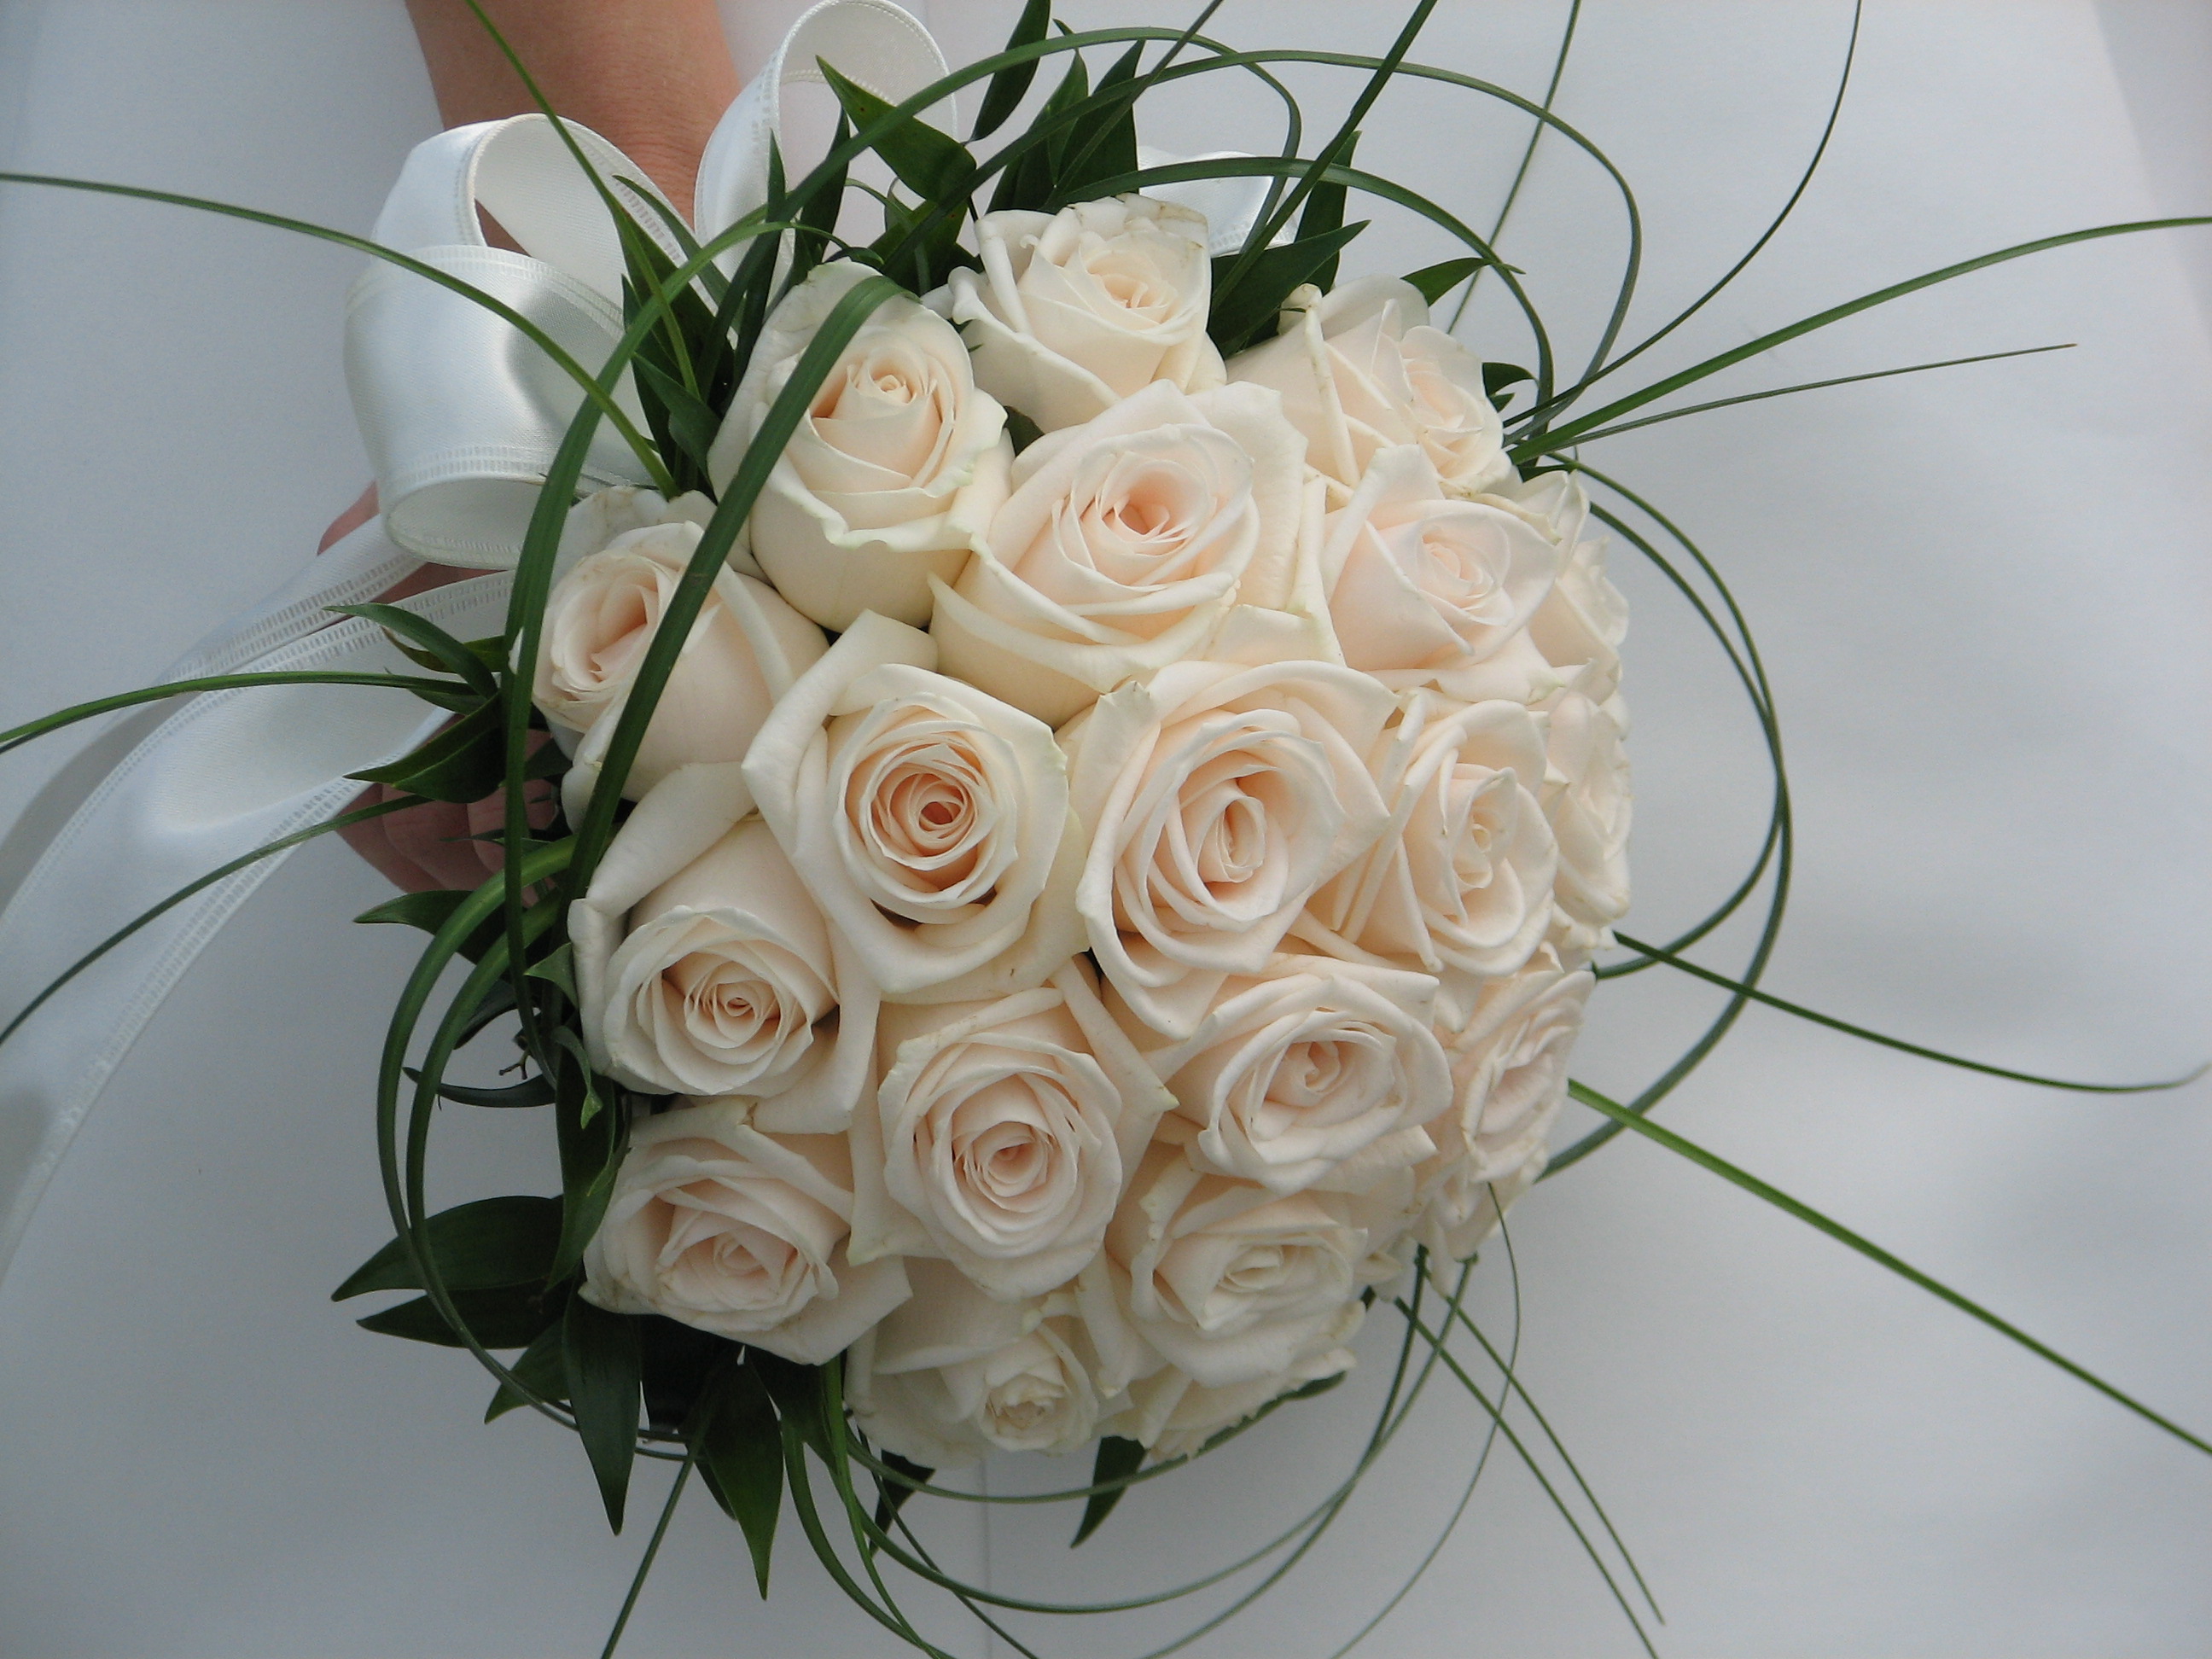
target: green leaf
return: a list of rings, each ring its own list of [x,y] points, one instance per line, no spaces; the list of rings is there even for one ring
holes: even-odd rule
[[[1087,71],[1079,53],[1069,53],[1069,65],[1058,86],[1042,108],[1031,131],[1047,134],[1005,169],[989,204],[993,211],[1009,210],[1035,210],[1045,208],[1054,195],[1054,179],[1073,127],[1052,128],[1052,122],[1089,97]]]
[[[511,981],[502,977],[488,985],[477,1006],[461,1029],[457,1040],[457,1047],[471,1040],[497,1018],[515,1011],[517,1006]],[[487,927],[496,927],[495,916],[479,925]],[[467,954],[468,945],[465,943],[462,954]]]
[[[1043,434],[1035,421],[1020,410],[1010,406],[1006,409],[1006,430],[1016,454],[1019,454]]]
[[[574,1272],[604,1215],[620,1167],[623,1139],[623,1113],[596,1109],[587,1068],[581,1056],[563,1042],[556,1052],[556,1121],[563,1182],[562,1231],[548,1277],[555,1281]],[[556,1029],[556,1038],[574,1036],[566,1026]]]
[[[435,800],[464,805],[484,798],[500,787],[504,777],[504,748],[501,706],[495,702],[483,704],[441,731],[414,751],[391,763],[347,775],[362,781],[382,783]]]
[[[566,941],[526,969],[526,977],[540,979],[556,986],[574,1003],[580,1001],[574,976],[573,945]]]
[[[562,1321],[562,1351],[569,1400],[580,1436],[597,1480],[611,1528],[619,1534],[635,1447],[641,1404],[641,1370],[636,1325],[629,1316],[610,1313],[578,1297],[571,1298]]]
[[[1297,241],[1311,241],[1343,227],[1348,188],[1341,183],[1316,184],[1309,197],[1299,222]],[[1334,285],[1340,262],[1334,252],[1306,278],[1326,292]],[[1340,154],[1329,156],[1327,161],[1347,162],[1360,135],[1356,130],[1347,133]]]
[[[427,891],[401,894],[369,908],[353,919],[361,925],[396,924],[413,927],[434,935],[468,896],[459,890],[434,890]]]
[[[382,604],[362,604],[326,606],[331,613],[361,617],[380,625],[404,654],[421,665],[453,673],[466,684],[469,690],[483,697],[497,697],[501,692],[494,670],[505,662],[502,641],[462,642],[427,618],[398,606]],[[488,662],[479,647],[488,643],[500,653]]]
[[[354,918],[361,925],[398,924],[413,927],[434,936],[467,895],[457,890],[434,890],[423,892],[399,895]],[[498,918],[491,918],[474,929],[463,943],[459,953],[472,962],[481,960],[483,951],[501,932]]]
[[[567,1400],[567,1376],[562,1351],[562,1326],[555,1322],[539,1334],[509,1369],[514,1376],[545,1401],[559,1401]],[[502,1381],[485,1412],[485,1423],[531,1403],[526,1395]]]
[[[1528,369],[1510,364],[1487,362],[1482,366],[1486,395],[1495,404],[1506,388],[1522,382],[1533,381],[1534,376]]]
[[[1079,123],[1069,131],[1076,136],[1055,158],[1052,199],[1061,205],[1096,196],[1096,182],[1136,170],[1138,151],[1133,106],[1140,88],[1132,87],[1144,42],[1134,42],[1099,81],[1097,94],[1101,99],[1119,89],[1126,94],[1116,102],[1103,104],[1089,121]]]
[[[550,1081],[541,1074],[506,1085],[482,1087],[462,1085],[442,1080],[438,1090],[441,1098],[454,1103],[485,1109],[532,1109],[554,1103],[555,1092]],[[417,1076],[410,1068],[410,1078]]]
[[[782,1502],[784,1467],[776,1413],[757,1368],[747,1363],[729,1368],[720,1382],[699,1449],[701,1470],[716,1502],[741,1528],[753,1561],[761,1595],[767,1596],[773,1544]]]
[[[958,141],[914,117],[906,116],[870,143],[899,179],[928,203],[946,202],[966,191],[977,168],[973,155]],[[895,106],[847,78],[823,59],[816,59],[857,131],[865,131],[890,117]]]
[[[453,1291],[453,1300],[459,1316],[486,1349],[526,1348],[557,1316],[561,1297],[546,1296],[535,1286],[508,1286],[497,1289]],[[357,1320],[362,1329],[443,1346],[463,1347],[469,1346],[447,1322],[427,1295]]]
[[[879,1530],[887,1530],[908,1500],[915,1495],[915,1487],[893,1480],[878,1479],[878,1497],[874,1516],[875,1524]],[[882,1455],[882,1462],[888,1468],[915,1481],[927,1483],[936,1471],[888,1450]]]
[[[1097,1486],[1134,1474],[1142,1465],[1146,1451],[1140,1442],[1121,1437],[1108,1436],[1101,1437],[1094,1463],[1092,1484]],[[1079,1547],[1103,1524],[1127,1491],[1126,1483],[1092,1492],[1087,1500],[1082,1518],[1069,1547]]]
[[[793,1429],[828,1465],[832,1460],[832,1451],[821,1407],[822,1366],[799,1364],[759,1349],[747,1349],[745,1365],[756,1370],[775,1405],[781,1419]]]
[[[988,82],[981,106],[969,136],[971,144],[996,131],[1019,105],[1034,79],[1039,59],[1033,58],[995,70]],[[1028,0],[1004,48],[1008,52],[1043,40],[1050,21],[1051,0]]]
[[[1427,303],[1434,307],[1449,293],[1488,262],[1479,257],[1463,257],[1447,260],[1407,274],[1404,279],[1420,292]]]
[[[786,280],[793,284],[801,282],[824,258],[842,209],[848,167],[841,164],[830,172],[799,208],[795,222],[816,234],[794,234],[793,240],[793,262]],[[852,126],[841,107],[830,147],[833,153],[852,137]]]
[[[543,1282],[558,1242],[561,1218],[558,1200],[543,1197],[512,1196],[480,1200],[433,1215],[424,1223],[424,1244],[434,1256],[448,1288],[455,1290],[483,1290]],[[334,1301],[372,1291],[425,1288],[408,1255],[404,1241],[395,1238],[377,1252],[331,1294]]]
[[[1250,261],[1245,276],[1232,292],[1216,291],[1207,331],[1224,357],[1231,356],[1273,330],[1282,307],[1292,291],[1326,268],[1332,269],[1341,248],[1367,227],[1364,221],[1264,251]],[[1217,278],[1236,264],[1239,256],[1224,255],[1212,261]]]

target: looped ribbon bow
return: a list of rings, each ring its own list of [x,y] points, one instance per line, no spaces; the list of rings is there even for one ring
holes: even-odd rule
[[[361,275],[348,301],[345,362],[357,419],[376,478],[383,516],[348,537],[268,600],[215,631],[162,676],[164,683],[231,673],[307,669],[410,672],[381,629],[358,618],[332,621],[328,607],[375,599],[428,560],[491,572],[399,602],[462,639],[498,634],[524,532],[561,438],[623,333],[622,250],[606,203],[550,119],[531,115],[458,128],[426,140],[410,154],[376,223],[374,240],[508,307],[568,361],[467,295],[381,259]],[[361,792],[349,775],[399,757],[425,740],[446,719],[401,690],[285,684],[204,693],[118,714],[37,796],[0,847],[0,1023],[11,1018],[94,945],[205,874],[330,817]],[[280,851],[184,897],[82,970],[0,1048],[0,1273],[3,1271],[43,1190],[115,1067],[193,959],[288,854]],[[822,79],[817,58],[885,100],[902,102],[947,73],[944,56],[923,25],[889,0],[825,0],[804,15],[719,124],[702,156],[692,224],[708,240],[764,204],[785,84]],[[570,122],[567,131],[639,226],[681,261],[665,197],[607,140]],[[1240,243],[1256,216],[1265,184],[1231,179],[1155,191],[1207,215],[1216,252]],[[582,471],[586,489],[647,483],[648,471],[618,427],[604,418]],[[611,396],[635,429],[643,417],[627,374]],[[490,246],[481,215],[489,214],[523,251]],[[950,98],[925,117],[955,129]],[[1146,167],[1178,158],[1144,149]]]

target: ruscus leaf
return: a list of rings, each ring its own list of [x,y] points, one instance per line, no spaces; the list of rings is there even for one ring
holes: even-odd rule
[[[1110,1435],[1101,1438],[1094,1463],[1092,1485],[1122,1480],[1136,1473],[1144,1461],[1145,1447],[1136,1440]],[[1127,1490],[1126,1484],[1091,1493],[1077,1531],[1069,1547],[1079,1547],[1103,1523]]]
[[[423,1224],[423,1243],[434,1257],[449,1289],[473,1291],[535,1284],[543,1280],[560,1237],[559,1200],[534,1195],[482,1199],[434,1215]],[[378,1251],[331,1294],[334,1301],[374,1291],[424,1288],[401,1240],[395,1238]]]
[[[610,1313],[578,1297],[571,1298],[562,1321],[562,1352],[569,1399],[580,1437],[596,1479],[612,1530],[619,1534],[635,1449],[641,1403],[641,1367],[635,1322],[626,1316]]]
[[[719,1384],[700,1448],[700,1466],[715,1500],[742,1528],[751,1557],[761,1595],[767,1596],[772,1549],[783,1495],[784,1466],[777,1415],[758,1370],[750,1363],[730,1367]]]

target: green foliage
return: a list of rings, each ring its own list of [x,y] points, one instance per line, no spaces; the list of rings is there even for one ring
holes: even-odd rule
[[[499,695],[496,671],[505,665],[504,642],[497,638],[463,642],[428,618],[398,606],[381,603],[328,606],[332,613],[356,617],[379,623],[403,653],[422,666],[453,674],[462,681],[468,690],[487,699]]]
[[[970,185],[977,169],[974,155],[957,140],[913,116],[894,117],[894,106],[853,82],[824,60],[816,60],[855,131],[868,137],[868,147],[880,155],[896,178],[927,204],[946,201],[962,195]]]
[[[1043,105],[1019,154],[1003,171],[990,203],[991,210],[1042,210],[1055,199],[1058,170],[1066,158],[1075,129],[1069,116],[1091,96],[1087,72],[1080,53],[1070,53],[1068,65],[1060,82]]]
[[[434,800],[463,805],[481,799],[501,786],[506,773],[501,709],[497,703],[487,702],[442,729],[416,750],[397,761],[346,775],[362,781],[383,784]]]
[[[487,1290],[455,1290],[449,1297],[466,1335],[441,1311],[434,1298],[427,1295],[357,1320],[363,1329],[441,1346],[466,1347],[473,1345],[493,1350],[526,1347],[556,1318],[568,1299],[565,1291],[550,1294],[537,1285],[513,1285]]]
[[[562,1326],[557,1322],[550,1325],[536,1336],[511,1368],[515,1382],[500,1382],[483,1419],[488,1424],[509,1412],[529,1404],[531,1395],[550,1402],[566,1401],[568,1384],[562,1347]]]
[[[991,75],[970,135],[970,143],[986,137],[999,129],[1020,103],[1032,82],[1038,63],[1034,58],[1005,66]],[[1006,44],[1009,52],[1042,40],[1047,34],[1050,19],[1050,0],[1028,0]]]
[[[586,1064],[565,1043],[552,1054],[556,1133],[563,1188],[562,1231],[547,1276],[556,1279],[574,1271],[606,1208],[619,1168],[627,1131],[624,1112],[600,1109]]]
[[[433,1254],[446,1285],[456,1290],[483,1290],[544,1283],[560,1237],[560,1201],[544,1197],[514,1196],[479,1200],[428,1217],[416,1243]],[[377,1252],[331,1293],[333,1301],[373,1291],[423,1288],[423,1280],[404,1240],[394,1239]]]
[[[1323,271],[1333,271],[1342,247],[1365,228],[1368,222],[1361,221],[1267,249],[1249,262],[1244,280],[1226,293],[1216,289],[1208,320],[1208,333],[1225,358],[1274,333],[1279,314],[1291,292],[1303,284],[1319,281]],[[1212,261],[1217,276],[1224,276],[1241,256],[1222,256]]]
[[[1074,127],[1054,159],[1054,176],[1048,204],[1055,208],[1096,198],[1102,182],[1137,169],[1135,103],[1145,87],[1135,79],[1143,42],[1135,42],[1109,70],[1097,84],[1091,112]]]
[[[562,1321],[562,1348],[568,1393],[580,1437],[594,1474],[612,1531],[620,1533],[635,1449],[641,1404],[641,1368],[636,1322],[629,1316],[608,1312],[578,1297],[570,1298]]]
[[[1479,270],[1486,262],[1480,257],[1462,257],[1446,260],[1407,274],[1404,280],[1419,290],[1430,306],[1435,306],[1452,289]]]
[[[1114,1436],[1101,1437],[1095,1458],[1092,1476],[1095,1490],[1089,1498],[1070,1547],[1079,1547],[1097,1531],[1117,1505],[1127,1490],[1122,1479],[1135,1473],[1144,1462],[1145,1447],[1136,1440]]]
[[[885,1452],[881,1459],[884,1465],[897,1475],[906,1477],[905,1481],[878,1476],[878,1492],[874,1515],[874,1525],[880,1529],[889,1528],[916,1491],[916,1486],[908,1482],[927,1485],[936,1471],[893,1452]]]
[[[753,1562],[761,1595],[767,1596],[773,1545],[784,1496],[784,1462],[777,1414],[757,1364],[750,1363],[726,1367],[708,1399],[704,1427],[696,1443],[702,1473],[718,1504],[740,1526]]]

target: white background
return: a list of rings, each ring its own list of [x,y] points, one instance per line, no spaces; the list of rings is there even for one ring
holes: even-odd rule
[[[2212,486],[2212,232],[2112,240],[1987,272],[1739,367],[1704,396],[2057,340],[2077,350],[1808,395],[1659,427],[1592,451],[1674,512],[1735,585],[1773,672],[1798,797],[1800,880],[1771,988],[1881,1030],[2027,1068],[2106,1079],[2179,1071],[2206,1054]],[[55,1182],[0,1294],[0,1652],[13,1656],[534,1655],[595,1651],[646,1530],[607,1539],[576,1448],[526,1416],[483,1429],[470,1361],[357,1332],[326,1291],[382,1239],[366,1078],[406,941],[343,925],[380,887],[333,848],[291,864],[213,946],[128,1061]],[[1608,1505],[1670,1615],[1659,1647],[1672,1655],[2191,1655],[2212,1647],[2212,1463],[1811,1231],[1655,1149],[1624,1141],[1515,1212],[1526,1316],[1522,1373]],[[289,574],[364,476],[337,361],[349,254],[173,210],[8,187],[0,204],[0,722],[147,679],[202,631]],[[2054,1095],[1951,1073],[1758,1012],[1664,1109],[1665,1121],[1848,1223],[2201,1431],[2212,1424],[2212,1089],[2129,1100]],[[2212,206],[2212,21],[2197,4],[1875,3],[1828,163],[1790,226],[1739,284],[1647,362],[1654,374],[1882,283],[2036,234]],[[386,0],[21,0],[0,7],[0,149],[9,167],[159,184],[362,231],[433,110],[400,5]],[[1590,5],[1559,106],[1631,175],[1649,234],[1635,338],[1703,289],[1782,201],[1817,135],[1849,20],[1842,2]],[[1270,1422],[1197,1477],[1143,1489],[1075,1556],[1062,1510],[940,1518],[948,1565],[1018,1593],[1102,1595],[1217,1564],[1335,1478],[1382,1370],[1379,1344],[1352,1387]],[[1680,603],[1624,548],[1638,798],[1637,931],[1662,938],[1732,885],[1765,823],[1757,735]],[[1574,1540],[1502,1449],[1437,1566],[1362,1652],[1598,1655],[1636,1648]],[[1377,1606],[1452,1505],[1480,1440],[1474,1411],[1438,1389],[1320,1551],[1254,1613],[1196,1650],[1224,1656],[1326,1655]],[[730,1526],[696,1498],[680,1514],[625,1653],[867,1655],[896,1650],[842,1604],[791,1533],[763,1607]],[[1506,245],[1576,362],[1620,257],[1619,209],[1561,147],[1547,150]],[[1512,124],[1395,91],[1368,124],[1364,158],[1485,223],[1518,146]],[[1632,1092],[1715,1004],[1655,972],[1601,994],[1580,1071],[1600,1088]],[[1444,0],[1422,55],[1538,92],[1564,5]],[[541,1127],[453,1115],[447,1197],[543,1186]],[[1215,27],[1238,42],[1379,47],[1395,9],[1231,2]],[[1193,149],[1245,142],[1265,106],[1238,94],[1164,111],[1148,141]],[[1012,7],[938,3],[928,13],[956,60],[995,45]],[[1048,1632],[1045,1653],[1131,1653],[1163,1625],[1088,1620]],[[1365,265],[1409,270],[1445,250],[1389,220],[1358,245]],[[1485,354],[1525,362],[1525,343],[1486,307],[1468,330]],[[1180,15],[1085,1],[1076,21]],[[788,7],[739,18],[741,40],[769,40]],[[52,760],[0,766],[12,802]],[[983,1652],[980,1632],[939,1620],[955,1650]]]

